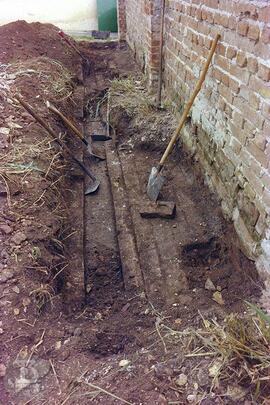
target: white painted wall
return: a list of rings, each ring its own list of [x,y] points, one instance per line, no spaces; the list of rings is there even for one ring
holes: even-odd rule
[[[37,21],[45,23],[51,23],[65,30],[80,31],[97,29],[97,11],[96,0],[0,0],[0,25],[2,25],[12,21],[21,20],[25,20],[28,22],[32,22]]]

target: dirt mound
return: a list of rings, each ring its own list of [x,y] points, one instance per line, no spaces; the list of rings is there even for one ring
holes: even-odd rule
[[[23,61],[34,57],[45,56],[62,62],[72,73],[77,74],[77,55],[71,50],[67,46],[61,39],[58,34],[59,29],[55,26],[50,24],[42,24],[38,22],[28,23],[25,21],[17,21],[1,26],[0,29],[0,63],[13,63],[19,61]]]

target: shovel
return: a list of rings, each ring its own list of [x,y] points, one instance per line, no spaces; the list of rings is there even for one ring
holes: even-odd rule
[[[157,199],[161,189],[163,186],[165,181],[165,177],[161,173],[167,158],[174,146],[180,133],[180,132],[184,125],[188,115],[196,97],[201,89],[203,83],[217,45],[220,35],[218,34],[213,42],[206,62],[196,86],[184,110],[179,124],[174,133],[157,167],[153,167],[150,174],[147,187],[147,194],[151,200],[155,202]]]
[[[93,153],[91,146],[84,137],[77,127],[75,127],[73,123],[63,114],[54,106],[48,101],[46,101],[47,108],[51,111],[58,115],[62,120],[75,134],[84,144],[87,148],[87,150],[90,156],[100,160],[105,160],[105,157]]]
[[[88,76],[90,69],[90,63],[89,61],[80,51],[69,39],[65,34],[62,30],[58,31],[59,36],[65,41],[67,45],[71,47],[82,59],[83,63],[84,63],[87,74]]]
[[[85,192],[85,195],[91,194],[95,192],[96,192],[100,185],[100,181],[91,173],[89,169],[85,167],[83,163],[78,160],[72,153],[69,149],[56,135],[50,126],[35,112],[31,106],[22,99],[20,95],[16,94],[14,97],[26,110],[42,127],[46,129],[46,130],[51,136],[65,151],[73,160],[80,168],[83,172],[89,176],[93,182],[87,188]]]

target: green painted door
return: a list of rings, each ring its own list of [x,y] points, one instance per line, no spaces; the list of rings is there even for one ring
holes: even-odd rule
[[[117,0],[97,0],[98,18],[98,27],[100,31],[105,31],[116,32],[118,31],[117,20]]]

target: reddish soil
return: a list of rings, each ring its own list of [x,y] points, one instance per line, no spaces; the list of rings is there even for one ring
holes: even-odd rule
[[[205,405],[214,404],[252,404],[253,385],[244,385],[245,392],[239,401],[226,396],[226,382],[212,389],[208,370],[212,357],[184,357],[194,349],[193,341],[172,331],[181,331],[201,324],[200,308],[210,318],[220,319],[232,310],[243,310],[242,299],[252,299],[259,294],[258,280],[253,266],[230,241],[231,228],[223,220],[216,200],[204,186],[202,180],[194,175],[192,183],[180,185],[186,202],[193,201],[192,207],[184,203],[172,186],[164,188],[164,197],[177,199],[181,212],[185,212],[186,243],[177,251],[188,285],[176,305],[149,301],[149,291],[125,291],[115,227],[110,237],[100,230],[113,222],[102,193],[87,197],[85,204],[86,215],[93,210],[98,217],[85,230],[85,258],[86,305],[79,308],[71,304],[76,293],[76,285],[70,282],[78,270],[77,263],[69,254],[68,238],[75,231],[80,232],[84,224],[75,221],[70,205],[83,197],[77,186],[78,178],[69,176],[71,165],[61,153],[57,158],[51,177],[34,170],[25,176],[17,173],[5,178],[10,188],[10,207],[3,180],[0,196],[1,218],[1,276],[9,268],[14,270],[0,285],[0,308],[1,312],[0,337],[0,405],[85,404],[91,403],[107,405],[127,403],[140,405],[201,403]],[[45,56],[59,61],[75,75],[80,76],[80,60],[58,40],[57,27],[35,23],[16,22],[0,28],[0,60],[5,63],[26,60],[55,72],[54,68],[39,56]],[[81,48],[91,61],[90,77],[85,77],[85,115],[92,113],[114,77],[136,74],[138,70],[126,45],[82,43]],[[20,126],[1,139],[4,153],[12,152],[19,144],[29,149],[44,140],[46,133],[19,107],[11,103],[0,93],[3,100],[1,115],[1,127],[8,127],[9,117]],[[34,75],[17,77],[11,87],[10,97],[15,90],[20,92],[58,132],[64,133],[64,128],[60,121],[47,112],[43,102],[48,98],[48,76],[43,80]],[[183,181],[191,172],[192,164],[182,151],[181,156],[176,153],[170,163],[171,182]],[[130,165],[129,176],[137,171],[147,177],[149,168],[160,155],[158,149],[147,162],[141,163],[150,151],[139,148],[136,152],[136,170]],[[59,149],[48,141],[46,155],[35,151],[22,162],[28,164],[30,158],[40,167],[47,171],[52,158]],[[75,112],[83,101],[74,97],[61,99],[55,93],[52,100],[61,110],[74,119]],[[210,292],[203,288],[207,276],[220,285],[226,306],[222,307],[212,301]],[[107,177],[107,167],[105,162],[91,165],[92,170]],[[38,290],[42,285],[48,287],[44,306]],[[181,387],[175,382],[181,373],[187,376],[187,384]],[[175,220],[174,236],[184,228],[177,228],[183,221],[179,215]],[[206,225],[198,228],[192,218],[202,218]],[[147,282],[157,287],[154,271]],[[76,151],[78,145],[68,137],[70,146]],[[162,225],[167,231],[171,226],[169,220]],[[149,221],[142,230],[149,234]],[[78,81],[71,79],[69,85],[74,87]],[[169,284],[166,284],[166,296],[170,295]],[[54,182],[58,183],[57,191],[51,188]],[[63,266],[68,262],[70,266],[67,273]],[[121,360],[129,360],[124,366]],[[122,155],[122,163],[127,157]]]
[[[0,63],[12,63],[25,61],[25,60],[41,56],[50,58],[59,61],[65,65],[65,67],[73,73],[78,75],[81,70],[77,54],[72,50],[70,50],[59,36],[58,33],[59,29],[51,24],[42,24],[38,22],[30,23],[30,24],[24,21],[16,21],[0,27]]]

